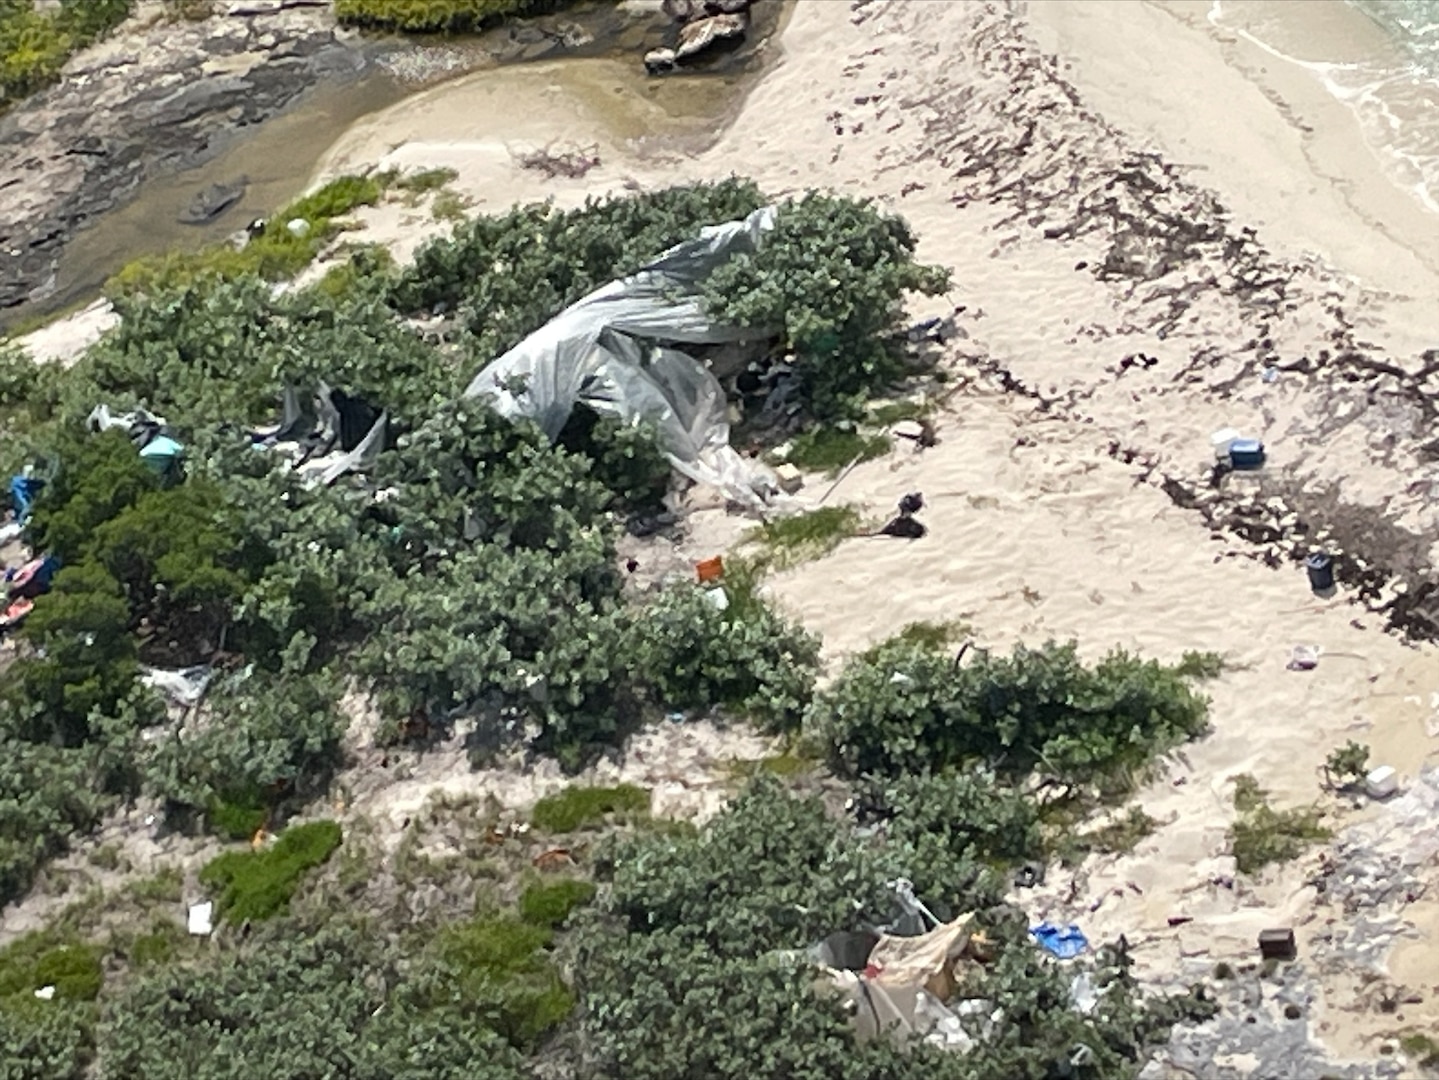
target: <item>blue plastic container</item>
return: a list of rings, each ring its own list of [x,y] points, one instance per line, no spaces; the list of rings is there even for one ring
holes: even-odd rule
[[[1263,466],[1265,459],[1265,454],[1262,442],[1258,439],[1242,438],[1233,441],[1230,446],[1229,455],[1232,466],[1237,470],[1246,469],[1256,469]]]

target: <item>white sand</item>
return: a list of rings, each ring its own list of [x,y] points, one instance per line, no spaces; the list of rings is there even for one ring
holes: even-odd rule
[[[1234,870],[1226,851],[1233,776],[1252,772],[1281,805],[1318,800],[1317,769],[1331,748],[1355,737],[1411,782],[1439,745],[1425,730],[1439,675],[1434,648],[1407,648],[1345,599],[1316,604],[1299,569],[1267,570],[1174,505],[1154,485],[1164,472],[1196,477],[1206,464],[1208,432],[1230,424],[1264,436],[1272,452],[1268,475],[1342,483],[1345,497],[1426,529],[1436,522],[1422,496],[1399,493],[1439,474],[1416,451],[1428,428],[1391,378],[1342,384],[1325,372],[1260,380],[1264,366],[1351,348],[1412,369],[1433,330],[1436,224],[1382,178],[1321,88],[1255,55],[1240,36],[1208,25],[1205,4],[1047,4],[1037,15],[1044,41],[1071,55],[1076,95],[1005,12],[978,3],[881,0],[862,6],[803,0],[783,34],[783,54],[712,149],[697,154],[629,141],[646,129],[697,137],[604,90],[613,71],[542,66],[478,75],[439,87],[367,121],[330,151],[321,174],[370,165],[450,166],[482,211],[543,197],[571,206],[592,194],[744,172],[778,195],[814,186],[873,196],[907,216],[921,239],[921,256],[954,269],[953,296],[915,309],[919,316],[967,305],[949,363],[970,378],[973,358],[991,357],[1058,405],[1050,417],[974,377],[940,420],[940,445],[917,456],[909,447],[855,470],[832,497],[883,515],[906,490],[924,491],[931,535],[915,543],[863,538],[773,581],[774,594],[843,656],[917,619],[964,618],[988,646],[1076,637],[1090,657],[1116,645],[1167,660],[1191,649],[1219,651],[1243,666],[1211,684],[1213,735],[1192,745],[1137,799],[1164,827],[1130,856],[1085,865],[1068,902],[1069,874],[1022,898],[1036,916],[1075,917],[1095,939],[1128,934],[1143,974],[1178,971],[1182,954],[1235,963],[1252,960],[1260,928],[1294,925],[1304,952],[1339,914],[1304,885],[1319,853],[1232,889],[1210,883]],[[1380,1036],[1439,1020],[1434,993],[1398,1021],[1365,1005],[1353,971],[1325,970],[1311,1029],[1340,1052],[1374,1057]],[[1439,970],[1439,890],[1401,911],[1417,936],[1388,959],[1393,977],[1418,990]],[[548,180],[518,167],[513,153],[557,140],[599,144],[604,165],[580,180]],[[367,215],[368,235],[408,253],[435,225],[388,206]],[[1217,211],[1193,182],[1217,190],[1240,218],[1228,234],[1171,244],[1165,235]],[[1092,269],[1106,261],[1169,262],[1146,280],[1097,280]],[[713,510],[695,516],[691,556],[734,526]],[[1111,442],[1147,452],[1161,467],[1148,481],[1108,453]],[[1309,674],[1284,669],[1294,644],[1321,645],[1329,655]],[[1385,827],[1388,806],[1336,811],[1335,825]],[[1150,370],[1114,375],[1117,360],[1142,351],[1160,362]],[[1195,169],[1166,171],[1144,148]],[[1407,838],[1391,829],[1383,843],[1402,850]],[[1244,222],[1260,225],[1256,243],[1238,233]]]

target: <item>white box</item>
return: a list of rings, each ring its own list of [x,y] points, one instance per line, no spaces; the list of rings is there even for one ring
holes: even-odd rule
[[[1394,794],[1398,788],[1398,775],[1394,768],[1386,765],[1377,767],[1366,776],[1366,792],[1372,799],[1384,799]]]

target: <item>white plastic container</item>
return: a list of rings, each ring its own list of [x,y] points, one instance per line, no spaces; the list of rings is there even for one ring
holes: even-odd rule
[[[1387,798],[1395,793],[1398,789],[1398,776],[1396,771],[1393,767],[1385,765],[1377,767],[1366,776],[1366,792],[1370,798],[1378,800]]]
[[[1225,428],[1214,432],[1211,436],[1211,443],[1216,460],[1223,461],[1228,459],[1231,447],[1234,442],[1242,437],[1240,432],[1231,428]]]

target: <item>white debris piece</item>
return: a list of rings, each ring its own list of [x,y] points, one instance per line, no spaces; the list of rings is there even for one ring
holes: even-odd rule
[[[190,934],[200,936],[207,936],[213,932],[212,918],[213,914],[213,902],[208,901],[188,907],[188,914],[187,929]]]

